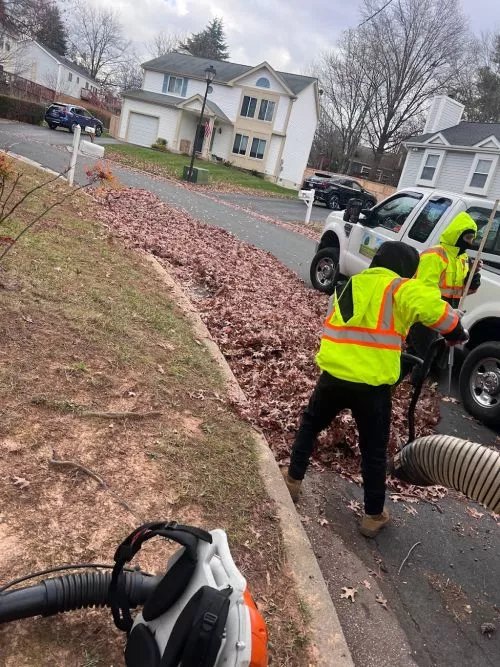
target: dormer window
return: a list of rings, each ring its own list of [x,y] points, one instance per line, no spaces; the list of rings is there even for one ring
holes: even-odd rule
[[[257,80],[256,85],[258,87],[270,89],[270,82],[268,78],[264,77],[261,77]]]

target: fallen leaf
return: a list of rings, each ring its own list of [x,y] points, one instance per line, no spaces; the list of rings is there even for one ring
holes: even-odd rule
[[[375,578],[382,579],[382,578],[379,572],[377,572],[371,569],[368,569],[368,573],[369,575],[374,577]]]
[[[23,489],[29,486],[30,482],[24,478],[16,476],[13,476],[12,479],[13,480],[13,484],[19,488],[19,489]]]
[[[384,598],[381,594],[377,594],[375,599],[377,603],[379,603],[384,609],[388,609],[387,604],[387,599]]]
[[[403,510],[409,514],[414,516],[418,514],[417,510],[411,506],[405,505]]]
[[[465,610],[468,614],[472,614],[472,610],[471,605],[467,604],[466,606],[465,604]]]
[[[321,518],[318,518],[318,522],[321,526],[325,526],[329,524],[329,522],[326,518],[322,517],[319,517]]]
[[[467,507],[466,510],[468,514],[474,518],[479,519],[485,514],[480,512],[479,511],[472,507]]]
[[[347,587],[342,587],[342,589],[343,593],[341,593],[340,598],[350,599],[352,603],[353,602],[355,601],[355,596],[358,592],[359,591],[355,588]]]
[[[368,581],[364,579],[362,583],[365,588],[369,590],[371,589],[371,583]]]
[[[162,365],[158,364],[157,365],[157,369],[159,373],[163,375],[165,374],[165,370]]]
[[[359,516],[363,513],[361,511],[361,506],[359,502],[354,500],[351,500],[348,504],[348,509],[355,513],[355,514]]]
[[[459,401],[455,398],[450,396],[444,396],[440,399],[444,402],[456,404],[458,404]]]

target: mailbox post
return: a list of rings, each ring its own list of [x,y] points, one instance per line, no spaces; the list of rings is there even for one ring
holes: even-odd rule
[[[309,190],[300,190],[298,195],[300,200],[304,201],[307,207],[306,211],[305,220],[305,224],[308,224],[310,222],[310,218],[315,195],[315,189]]]
[[[77,159],[78,155],[94,158],[98,159],[104,157],[104,147],[93,143],[93,140],[89,141],[80,141],[81,135],[81,129],[80,125],[77,125],[74,131],[73,142],[72,146],[67,147],[71,154],[69,169],[67,176],[68,183],[71,187],[74,181],[74,177]],[[89,127],[84,129],[88,131]]]

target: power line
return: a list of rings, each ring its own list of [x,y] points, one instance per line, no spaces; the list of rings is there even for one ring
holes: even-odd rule
[[[363,25],[371,20],[380,13],[389,5],[391,4],[393,0],[388,0],[384,5],[373,14],[360,23],[358,27],[364,26]]]

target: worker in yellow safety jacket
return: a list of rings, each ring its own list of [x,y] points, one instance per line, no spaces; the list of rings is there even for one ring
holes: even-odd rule
[[[360,527],[362,534],[373,538],[389,519],[388,512],[384,507],[385,495],[386,457],[391,417],[391,389],[400,376],[401,346],[411,325],[418,321],[438,332],[452,345],[467,338],[458,316],[451,306],[441,299],[439,290],[412,278],[418,267],[419,255],[414,248],[402,242],[385,242],[379,248],[369,268],[352,278],[343,289],[331,297],[328,314],[324,321],[320,347],[316,358],[321,374],[303,416],[292,449],[289,467],[282,469],[285,482],[293,499],[297,501],[300,489],[317,436],[343,409],[350,409],[357,424],[361,454],[365,512]]]
[[[465,250],[471,247],[477,232],[477,224],[467,212],[460,212],[443,232],[440,238],[440,244],[425,250],[421,255],[416,278],[431,286],[439,286],[442,298],[455,308],[459,305],[468,278],[471,263]],[[427,350],[438,335],[435,331],[426,327],[418,321],[410,330],[407,340],[407,352],[424,359]],[[480,286],[480,264],[470,284],[469,294],[474,293]],[[435,361],[436,371],[446,366],[446,359],[443,355]],[[402,377],[408,372],[409,367],[403,367]]]

